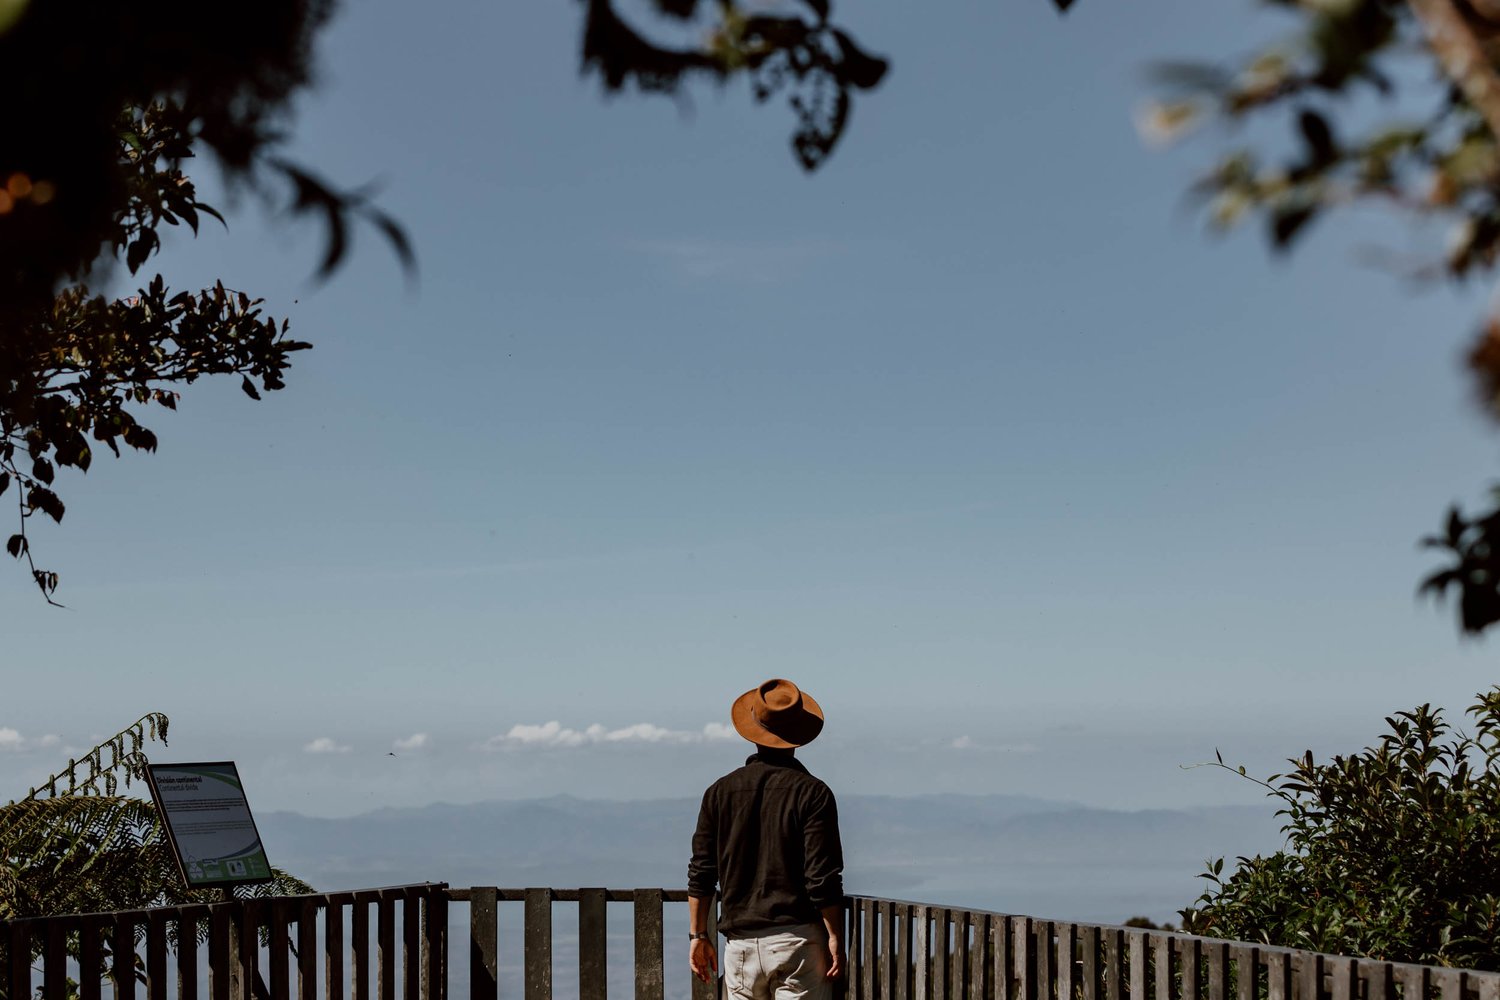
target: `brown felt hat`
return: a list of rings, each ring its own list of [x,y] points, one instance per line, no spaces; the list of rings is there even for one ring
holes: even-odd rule
[[[731,710],[732,721],[739,734],[751,742],[768,747],[785,749],[805,745],[817,737],[824,724],[823,711],[815,700],[789,680],[772,678],[736,699]]]

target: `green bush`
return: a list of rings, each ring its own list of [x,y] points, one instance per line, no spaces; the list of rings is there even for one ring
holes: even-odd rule
[[[1268,857],[1239,858],[1233,872],[1225,878],[1223,858],[1211,863],[1204,877],[1211,884],[1194,906],[1181,911],[1186,932],[1388,960],[1500,970],[1500,687],[1483,693],[1468,712],[1474,723],[1473,736],[1454,729],[1428,704],[1386,719],[1389,731],[1360,753],[1319,765],[1309,752],[1292,761],[1293,771],[1263,781],[1286,819],[1287,848]]]

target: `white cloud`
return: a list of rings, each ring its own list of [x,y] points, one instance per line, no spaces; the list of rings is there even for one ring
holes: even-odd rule
[[[947,742],[947,747],[954,750],[987,753],[1010,753],[1024,755],[1036,754],[1040,749],[1034,744],[1028,743],[1006,744],[989,744],[977,742],[967,735],[962,735]]]
[[[33,738],[26,738],[16,729],[9,727],[0,727],[0,752],[21,752],[29,750],[54,747],[60,744],[60,737],[54,734],[48,734]]]
[[[313,740],[304,746],[304,751],[310,753],[348,753],[351,748],[347,745],[343,745],[328,737],[320,737]]]
[[[967,734],[954,739],[950,745],[953,749],[968,749],[974,746],[972,739]]]
[[[491,738],[482,745],[484,749],[497,750],[528,747],[567,748],[604,744],[688,744],[728,738],[735,735],[731,728],[721,723],[709,723],[698,731],[672,730],[646,721],[611,730],[598,723],[579,729],[565,727],[556,719],[542,724],[516,724],[507,732]]]
[[[426,733],[414,733],[412,736],[394,741],[393,748],[401,751],[412,751],[425,748],[428,744],[429,738]]]

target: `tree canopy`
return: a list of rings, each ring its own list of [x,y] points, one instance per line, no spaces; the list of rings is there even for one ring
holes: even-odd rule
[[[1317,764],[1309,752],[1291,760],[1292,771],[1263,781],[1286,820],[1287,848],[1267,857],[1241,858],[1226,877],[1223,858],[1212,863],[1204,877],[1210,884],[1195,906],[1182,911],[1185,932],[1387,960],[1500,970],[1500,942],[1494,933],[1500,918],[1500,689],[1481,693],[1469,711],[1475,735],[1458,733],[1428,704],[1386,718],[1387,732],[1361,752]]]

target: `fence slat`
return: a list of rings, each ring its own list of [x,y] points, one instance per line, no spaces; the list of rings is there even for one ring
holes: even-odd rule
[[[1228,991],[1228,955],[1229,947],[1227,942],[1213,942],[1204,946],[1206,961],[1209,1000],[1229,1000]]]
[[[607,900],[606,891],[601,888],[581,889],[578,907],[579,929],[579,984],[580,1000],[607,1000]],[[702,997],[695,989],[694,1000],[712,1000]]]
[[[933,944],[929,976],[932,1000],[948,1000],[947,986],[950,948],[951,917],[948,908],[931,908],[932,924],[931,936]]]
[[[635,1000],[664,1000],[663,951],[663,897],[661,889],[636,889],[634,894],[635,962]]]
[[[1255,946],[1247,944],[1236,944],[1231,947],[1231,959],[1234,966],[1235,1000],[1258,1000],[1259,992],[1258,985],[1258,955]]]
[[[356,897],[350,905],[351,931],[351,981],[350,1000],[370,1000],[370,901]]]
[[[497,889],[492,886],[471,888],[469,901],[470,913],[470,933],[469,956],[471,1000],[498,1000],[498,908]]]
[[[259,963],[259,933],[264,915],[264,905],[254,899],[241,902],[238,912],[237,938],[235,942],[238,970],[238,991],[231,990],[232,1000],[252,1000],[257,994],[257,985],[260,978]]]
[[[1155,936],[1153,941],[1154,961],[1154,985],[1153,1000],[1172,1000],[1173,969],[1173,960],[1172,939],[1166,935]]]
[[[422,940],[421,909],[423,890],[419,888],[409,888],[403,892],[402,915],[403,1000],[422,1000]]]
[[[422,926],[421,964],[422,1000],[444,1000],[446,993],[446,942],[448,918],[446,888],[440,885],[428,890],[423,896],[421,902]]]
[[[324,1000],[343,1000],[345,967],[344,958],[344,903],[337,899],[330,899],[324,910]]]
[[[1464,985],[1465,971],[1458,969],[1443,968],[1433,970],[1431,974],[1432,985],[1440,992],[1441,1000],[1464,1000]]]
[[[1105,972],[1105,989],[1107,1000],[1123,1000],[1124,980],[1124,944],[1123,931],[1119,928],[1107,928],[1101,932],[1101,939]]]
[[[63,920],[48,921],[45,933],[43,980],[44,1000],[68,1000],[67,976],[67,959],[66,940],[68,929]]]
[[[1126,955],[1128,962],[1128,994],[1131,1000],[1145,1000],[1147,989],[1147,933],[1139,928],[1125,931],[1126,945]]]
[[[388,891],[382,891],[376,901],[377,937],[376,1000],[396,1000],[396,977],[397,963],[395,929],[395,915],[396,893]]]
[[[913,988],[914,957],[912,906],[902,903],[895,907],[899,925],[893,956],[895,977],[893,997],[897,1000],[911,1000]]]
[[[1015,949],[1017,992],[1018,1000],[1038,1000],[1038,994],[1036,978],[1036,941],[1032,929],[1032,921],[1030,917],[1018,916],[1011,919]]]
[[[1300,970],[1298,977],[1299,1000],[1323,1000],[1323,955],[1315,953],[1304,952],[1299,954]]]
[[[211,1000],[230,1000],[233,977],[231,936],[234,932],[230,905],[222,904],[211,908],[209,920],[209,983]],[[85,1000],[97,1000],[97,998],[85,998]]]
[[[1043,1000],[1051,1000],[1056,980],[1052,922],[1043,920],[1033,921],[1033,935],[1036,941],[1037,967],[1037,996]]]
[[[176,953],[177,983],[176,1000],[198,1000],[198,917],[184,912],[179,914],[176,927]]]
[[[980,912],[971,914],[972,928],[972,936],[969,954],[968,979],[969,988],[967,1000],[988,1000],[993,994],[989,981],[990,959],[989,953],[990,941],[990,915]]]
[[[26,925],[16,922],[11,924],[8,939],[7,959],[9,966],[9,982],[10,998],[28,998],[32,995],[30,951],[30,938]]]
[[[1179,938],[1181,967],[1181,1000],[1199,1000],[1201,992],[1200,953],[1200,941],[1196,938]]]
[[[860,945],[861,949],[860,970],[860,989],[862,1000],[875,1000],[877,976],[879,937],[878,911],[874,900],[862,899],[859,905],[859,914],[861,926]]]
[[[135,927],[133,919],[127,916],[116,916],[113,921],[111,939],[111,958],[112,978],[115,1000],[136,1000]]]
[[[1013,940],[1011,936],[1008,917],[996,915],[991,921],[992,975],[995,1000],[1011,1000],[1013,993]]]
[[[297,1000],[317,1000],[317,903],[312,899],[304,899],[297,917]]]
[[[552,894],[548,888],[528,888],[524,897],[524,1000],[552,1000]]]
[[[1360,974],[1365,986],[1364,997],[1368,1000],[1393,1000],[1394,994],[1392,983],[1392,968],[1389,962],[1364,961],[1360,963]],[[1486,996],[1481,989],[1479,1000],[1500,1000],[1500,991],[1493,996]]]
[[[1057,994],[1058,1000],[1074,1000],[1076,987],[1075,964],[1075,953],[1077,945],[1077,928],[1073,923],[1056,923],[1056,941]]]
[[[1267,954],[1266,959],[1268,984],[1267,985],[1267,1000],[1291,1000],[1293,992],[1292,985],[1292,973],[1290,957],[1287,953],[1279,951]]]
[[[269,985],[272,1000],[290,1000],[290,946],[289,927],[291,914],[287,903],[278,899],[270,903],[268,958],[269,966]]]
[[[970,992],[969,980],[970,964],[970,943],[971,921],[970,913],[965,910],[950,910],[950,916],[953,936],[952,951],[952,960],[950,964],[948,994],[951,1000],[968,1000]]]
[[[1085,926],[1079,929],[1079,940],[1082,994],[1084,1000],[1103,1000],[1103,977],[1100,959],[1099,930],[1098,926]]]
[[[101,1000],[101,981],[104,975],[104,970],[101,938],[103,926],[97,918],[86,917],[83,921],[80,930],[80,965],[79,988],[80,1000]]]
[[[931,1000],[930,967],[930,913],[928,907],[921,905],[911,907],[912,935],[912,989],[911,994],[912,1000]]]

